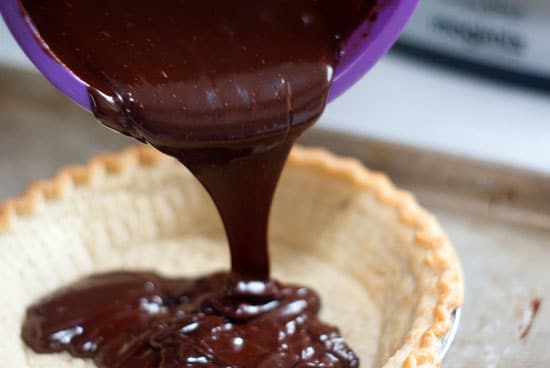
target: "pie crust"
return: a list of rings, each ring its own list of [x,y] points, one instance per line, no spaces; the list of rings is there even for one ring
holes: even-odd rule
[[[325,150],[295,147],[291,154],[276,195],[271,221],[270,237],[275,278],[312,286],[320,293],[323,301],[322,319],[338,325],[349,344],[361,358],[361,367],[440,367],[439,342],[450,330],[452,313],[463,303],[463,275],[455,251],[435,218],[419,206],[411,194],[395,188],[385,175],[370,171],[353,159],[336,157]],[[26,348],[20,338],[20,329],[26,307],[48,292],[90,273],[118,269],[152,269],[168,275],[195,275],[228,267],[228,258],[222,226],[211,201],[192,175],[175,161],[148,147],[139,147],[118,154],[98,156],[87,165],[64,168],[53,180],[37,182],[22,197],[7,201],[0,209],[0,289],[3,300],[0,304],[0,357],[3,366],[14,368],[62,367],[95,367],[92,363],[63,354],[38,355]]]

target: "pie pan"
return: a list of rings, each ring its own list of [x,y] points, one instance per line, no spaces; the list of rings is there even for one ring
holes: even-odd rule
[[[324,150],[295,147],[291,153],[275,198],[270,225],[271,251],[274,277],[280,280],[308,285],[318,291],[323,301],[321,318],[339,326],[345,338],[361,359],[361,367],[440,367],[442,356],[454,334],[463,298],[463,278],[460,263],[447,237],[434,217],[418,205],[412,195],[396,188],[383,174],[370,171],[355,160],[337,157]],[[88,165],[64,168],[53,180],[34,183],[23,196],[9,201],[0,207],[0,284],[3,300],[0,304],[0,355],[4,366],[14,368],[33,367],[94,367],[93,363],[63,354],[39,355],[26,348],[19,335],[26,307],[47,293],[89,274],[117,269],[132,270],[153,270],[169,276],[191,276],[228,268],[229,264],[223,229],[214,206],[204,190],[187,170],[175,161],[148,147],[139,147],[117,154],[108,154],[94,158]]]

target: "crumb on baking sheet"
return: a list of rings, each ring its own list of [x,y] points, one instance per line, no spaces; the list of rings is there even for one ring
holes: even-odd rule
[[[531,311],[530,316],[526,325],[522,328],[521,332],[520,337],[521,340],[526,339],[529,334],[530,330],[531,330],[542,303],[542,299],[540,298],[534,298],[531,302]]]

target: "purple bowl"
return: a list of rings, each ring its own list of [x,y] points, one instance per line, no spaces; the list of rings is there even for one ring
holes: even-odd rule
[[[353,85],[385,54],[394,43],[415,9],[419,0],[381,0],[382,4],[376,21],[371,24],[365,24],[358,29],[346,43],[343,49],[344,53],[339,65],[336,69],[329,101],[334,100]],[[20,8],[19,0],[0,0],[0,11],[8,27],[25,53],[38,69],[48,80],[65,94],[87,110],[91,110],[87,88],[87,84],[75,75],[58,60],[51,56],[40,44],[37,40],[33,24]]]

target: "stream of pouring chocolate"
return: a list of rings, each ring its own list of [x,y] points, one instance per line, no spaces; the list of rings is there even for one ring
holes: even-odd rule
[[[311,289],[285,286],[270,280],[267,236],[270,205],[284,162],[296,138],[319,118],[325,106],[342,42],[356,26],[375,12],[375,0],[246,0],[218,1],[162,0],[157,2],[130,0],[21,0],[22,6],[44,46],[88,86],[93,112],[106,126],[150,144],[181,161],[199,179],[214,200],[224,224],[231,251],[231,272],[192,280],[169,280],[150,273],[116,273],[93,276],[58,292],[28,309],[22,335],[26,343],[38,353],[66,351],[75,356],[92,358],[102,368],[165,367],[358,367],[358,360],[335,330],[318,321],[319,299]]]

